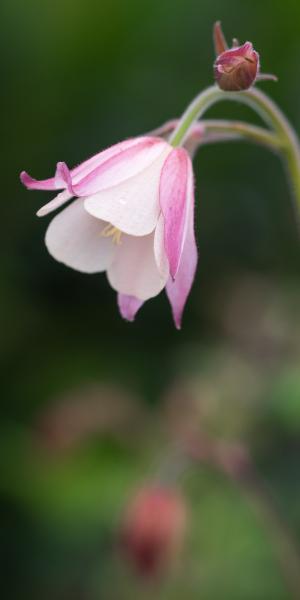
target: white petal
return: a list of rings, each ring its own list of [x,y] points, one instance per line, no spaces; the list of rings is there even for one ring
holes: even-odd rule
[[[136,143],[131,145],[127,142],[123,142],[115,147],[114,153],[105,160],[101,160],[100,164],[93,169],[84,177],[80,179],[78,183],[73,186],[74,194],[80,197],[85,197],[89,196],[116,185],[136,175],[145,169],[150,165],[161,155],[163,151],[168,150],[170,147],[166,142],[157,138],[145,137],[147,138],[137,138]],[[104,151],[104,156],[110,151]],[[121,146],[118,151],[117,146]]]
[[[120,293],[135,297],[141,300],[146,300],[157,295],[165,286],[168,276],[162,277],[157,267],[154,254],[154,233],[146,236],[140,237],[129,236],[124,234],[122,237],[122,243],[118,246],[112,263],[108,270],[108,278],[111,285],[114,289]]]
[[[46,233],[45,242],[48,250],[53,257],[58,261],[72,268],[82,272],[93,273],[104,271],[111,263],[116,246],[112,243],[112,238],[105,238],[100,234],[107,224],[90,216],[84,209],[82,199],[78,199],[72,203],[55,217],[51,222]]]
[[[89,196],[85,200],[85,208],[92,216],[102,219],[111,223],[125,233],[136,236],[143,236],[152,232],[156,225],[159,215],[160,210],[159,205],[159,185],[162,166],[167,156],[173,148],[167,146],[160,155],[152,164],[136,175],[110,188]]]
[[[55,198],[46,204],[41,207],[36,213],[38,217],[44,216],[55,210],[64,204],[69,200],[72,198],[72,194],[70,194],[68,190],[64,190],[58,194]]]
[[[154,253],[157,266],[160,273],[163,278],[168,277],[169,273],[169,265],[167,256],[165,251],[164,238],[164,218],[162,214],[160,214],[154,237]]]
[[[72,177],[73,184],[75,185],[81,180],[88,175],[94,169],[117,154],[122,151],[138,144],[146,139],[146,136],[141,136],[137,138],[132,138],[116,144],[110,147],[103,150],[98,153],[72,169],[71,173]]]

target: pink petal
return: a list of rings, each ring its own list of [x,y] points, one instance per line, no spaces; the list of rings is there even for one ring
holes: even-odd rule
[[[58,162],[57,164],[55,178],[56,183],[57,187],[62,187],[62,188],[66,187],[66,188],[71,195],[74,196],[75,194],[72,186],[72,182],[71,173],[68,167],[65,162]]]
[[[134,138],[131,138],[113,145],[106,149],[98,153],[72,169],[72,175],[73,183],[76,184],[109,159],[114,156],[124,151],[141,143],[150,138],[155,138],[152,134],[151,136],[142,136]]]
[[[66,208],[53,218],[47,230],[45,240],[46,245],[49,252],[56,260],[72,268],[82,272],[91,273],[102,272],[111,264],[116,246],[112,243],[112,238],[107,238],[100,235],[107,224],[88,215],[84,209],[82,199],[77,199]]]
[[[107,157],[84,177],[80,179],[78,183],[74,183],[74,191],[77,196],[88,196],[116,185],[134,176],[149,166],[169,145],[159,138],[149,137],[135,139],[137,142],[129,147],[123,147],[107,158]]]
[[[74,194],[73,191],[70,171],[64,162],[57,162],[55,177],[47,180],[39,181],[32,178],[24,171],[21,173],[20,178],[22,182],[28,189],[39,190],[56,190],[62,188],[66,188],[61,192],[52,200],[40,208],[37,212],[37,216],[43,216],[55,210],[71,199]]]
[[[115,145],[97,154],[74,168],[70,173],[75,185],[77,183],[92,171],[98,166],[109,159],[112,156],[127,148],[135,145],[144,138],[135,138]],[[34,179],[24,171],[20,174],[21,181],[27,189],[43,190],[53,190],[65,187],[65,177],[60,178],[61,166],[66,163],[58,162],[55,177],[44,180],[38,180]]]
[[[194,195],[193,186],[190,186],[188,197],[188,212],[187,227],[184,244],[181,256],[180,262],[175,281],[170,278],[166,286],[166,291],[171,305],[174,321],[177,329],[181,329],[181,322],[183,310],[194,280],[198,257],[197,256],[197,248],[195,239],[194,224]]]
[[[164,164],[161,175],[159,195],[160,205],[165,222],[164,239],[166,253],[169,261],[171,278],[175,278],[178,268],[182,251],[184,240],[186,216],[186,204],[188,185],[192,172],[191,162],[187,153],[183,148],[176,148],[168,156]]]
[[[148,234],[153,231],[157,223],[160,211],[159,202],[159,186],[161,169],[167,155],[171,151],[171,147],[167,144],[163,143],[163,148],[160,146],[159,156],[140,172],[116,185],[90,196],[85,199],[85,209],[93,216],[104,220],[111,223],[125,233],[136,236],[143,236]],[[124,164],[119,166],[124,176],[126,172],[126,162],[124,159]],[[136,159],[138,163],[138,157]]]
[[[118,305],[121,316],[126,320],[130,321],[134,321],[136,314],[143,304],[143,301],[135,297],[119,293],[117,301],[118,301]]]
[[[60,189],[56,186],[56,182],[55,177],[53,178],[48,179],[44,180],[40,180],[40,181],[32,178],[27,172],[23,171],[22,171],[20,175],[20,179],[23,184],[27,189],[40,190],[51,190]]]
[[[251,59],[253,54],[258,56],[257,52],[253,48],[252,43],[247,41],[242,46],[234,47],[228,49],[221,53],[217,58],[216,62],[221,65],[226,64],[227,66],[229,58],[238,58],[245,57],[249,56]]]
[[[73,195],[71,180],[71,175],[69,170],[67,166],[64,162],[58,162],[57,164],[55,176],[52,178],[44,180],[37,180],[28,175],[25,171],[21,172],[20,177],[22,183],[28,189],[49,191],[66,188],[67,186],[72,195]]]
[[[129,296],[133,296],[141,300],[146,300],[159,294],[165,286],[168,277],[167,273],[164,278],[159,272],[156,263],[154,253],[154,233],[146,236],[140,237],[129,236],[124,234],[121,239],[121,244],[117,247],[112,264],[108,267],[108,279],[112,287],[120,293]]]
[[[114,157],[116,158],[123,153],[132,150],[134,154],[144,147],[149,149],[153,146],[163,143],[159,138],[152,136],[144,136],[127,140],[114,145],[106,150],[102,151],[76,167],[68,173],[68,169],[65,163],[58,163],[55,177],[44,180],[38,180],[34,179],[24,171],[21,173],[20,178],[22,182],[28,189],[43,190],[53,190],[63,188],[67,185],[70,191],[70,183],[75,186],[81,182],[87,193],[98,191],[97,185],[95,180],[101,175],[102,164],[106,165],[104,170],[111,169],[113,165],[110,161]],[[84,195],[79,189],[78,195]]]

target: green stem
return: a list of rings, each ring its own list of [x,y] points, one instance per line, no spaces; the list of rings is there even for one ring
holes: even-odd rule
[[[221,90],[216,86],[212,86],[199,94],[191,103],[184,113],[168,142],[175,147],[183,144],[187,137],[191,128],[196,121],[201,118],[208,108],[219,101],[228,100],[240,102],[249,106],[270,126],[278,137],[280,142],[282,155],[287,167],[289,178],[291,181],[293,190],[300,207],[300,151],[299,142],[295,133],[285,116],[273,101],[265,94],[259,90],[254,88],[241,92],[225,92]]]
[[[279,151],[282,147],[282,142],[277,135],[263,128],[239,121],[221,120],[206,120],[201,122],[207,136],[207,141],[210,142],[210,136],[213,140],[212,134],[214,134],[217,142],[218,140],[218,136],[224,136],[224,140],[226,141],[226,135],[228,139],[246,140],[261,144],[275,151]]]
[[[263,145],[274,151],[278,151],[283,144],[276,134],[262,127],[256,126],[242,121],[226,120],[210,120],[203,120],[192,127],[185,139],[185,145],[186,149],[190,144],[196,149],[203,144],[223,141],[248,140]],[[179,120],[174,119],[167,122],[161,126],[151,131],[148,135],[167,138],[168,140],[178,124]]]
[[[223,98],[225,93],[220,90],[216,86],[212,86],[199,94],[191,103],[183,114],[169,140],[169,143],[175,147],[183,144],[191,128],[196,121],[201,118],[205,111],[211,106]]]

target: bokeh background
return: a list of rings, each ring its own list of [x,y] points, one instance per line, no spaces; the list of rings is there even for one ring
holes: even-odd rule
[[[212,82],[213,52],[211,30],[214,21],[221,18],[227,36],[251,41],[261,54],[262,70],[277,74],[280,82],[261,84],[282,107],[300,132],[300,6],[298,0],[272,0],[244,2],[237,0],[1,0],[1,39],[2,200],[1,205],[1,429],[0,433],[2,598],[41,600],[129,600],[136,598],[231,600],[281,599],[293,597],[283,563],[291,563],[292,543],[300,535],[299,468],[300,398],[300,319],[299,240],[284,171],[277,157],[260,148],[240,143],[204,147],[195,160],[197,187],[197,235],[200,257],[197,278],[185,312],[182,332],[175,331],[164,294],[145,304],[133,325],[122,321],[117,311],[115,294],[103,275],[85,276],[56,263],[47,253],[42,240],[49,218],[37,219],[34,212],[52,196],[41,192],[29,193],[20,185],[18,175],[23,168],[37,178],[51,177],[58,159],[74,165],[108,145],[152,129],[181,113],[195,93]],[[283,520],[279,529],[267,518],[231,479],[205,462],[188,466],[180,472],[179,483],[188,507],[189,523],[180,561],[157,581],[143,581],[118,551],[118,531],[125,506],[134,491],[163,471],[185,427],[189,430],[192,421],[194,434],[241,444],[251,452],[257,472]],[[210,116],[257,119],[245,108],[223,104],[210,111]]]

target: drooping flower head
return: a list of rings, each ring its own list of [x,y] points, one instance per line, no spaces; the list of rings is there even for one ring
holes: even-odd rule
[[[57,196],[38,211],[38,216],[44,216],[72,200],[70,204],[54,217],[47,230],[45,241],[50,254],[57,260],[74,269],[87,273],[106,272],[110,284],[118,293],[118,303],[121,315],[131,321],[145,300],[158,295],[164,287],[171,305],[176,327],[180,328],[183,309],[194,279],[197,260],[197,253],[194,231],[194,189],[192,163],[185,148],[174,148],[164,139],[154,136],[143,136],[121,142],[103,151],[71,170],[62,162],[58,162],[54,178],[41,181],[34,180],[25,172],[21,172],[21,180],[28,189],[43,190],[62,190]]]
[[[165,571],[176,556],[182,544],[186,528],[187,514],[185,502],[179,491],[162,485],[158,487],[151,486],[141,489],[129,504],[120,533],[122,549],[127,559],[141,576],[153,577]]]

